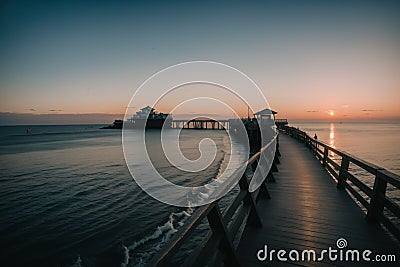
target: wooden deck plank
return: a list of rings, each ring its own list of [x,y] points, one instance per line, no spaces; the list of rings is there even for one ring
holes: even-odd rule
[[[263,224],[263,228],[257,228],[246,226],[241,240],[237,249],[237,253],[242,266],[365,266],[367,262],[347,262],[343,261],[331,262],[327,260],[320,262],[280,262],[276,260],[272,262],[257,260],[256,253],[266,245],[271,249],[282,249],[291,250],[314,249],[318,252],[329,247],[336,249],[336,240],[341,237],[346,239],[348,243],[347,248],[363,250],[368,248],[375,253],[390,254],[396,254],[397,264],[400,258],[400,247],[379,225],[367,223],[363,212],[346,191],[338,190],[333,179],[314,157],[306,147],[288,136],[280,135],[281,164],[278,172],[274,174],[277,183],[268,184],[271,200],[262,200],[257,204]],[[386,266],[396,266],[396,263],[387,263],[377,265]]]

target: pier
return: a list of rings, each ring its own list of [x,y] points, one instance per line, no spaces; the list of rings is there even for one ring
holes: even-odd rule
[[[206,119],[194,119],[190,120],[172,120],[171,128],[195,129],[201,129],[222,130],[226,129],[227,130],[231,129],[231,125],[237,122],[239,120],[235,119],[220,120]],[[275,122],[278,127],[280,127],[284,126],[288,124],[288,120],[286,119],[275,119]],[[254,121],[254,119],[242,119],[246,124],[246,121]]]
[[[230,120],[216,120],[205,118],[199,118],[201,119],[183,120],[173,120],[172,123],[172,128],[194,129],[200,129],[198,130],[205,129],[220,130],[229,129],[230,127]]]
[[[262,150],[252,156],[247,163],[247,170],[239,182],[239,190],[226,207],[222,210],[220,200],[196,209],[186,224],[178,230],[168,243],[158,251],[147,266],[177,266],[175,257],[185,243],[190,242],[196,229],[201,225],[209,229],[202,242],[179,263],[180,266],[352,266],[364,266],[370,262],[381,266],[397,266],[400,259],[400,232],[399,228],[400,210],[399,204],[387,194],[387,187],[398,191],[400,187],[400,177],[388,171],[312,138],[301,130],[283,125],[280,129],[279,143],[273,166],[259,189],[252,193],[248,192],[248,186]],[[257,253],[267,245],[269,250],[284,250],[288,252],[292,250],[313,250],[319,253],[329,247],[338,249],[336,242],[340,239],[346,243],[342,248],[362,251],[368,249],[374,253],[370,255],[394,255],[395,261],[382,262],[344,261],[331,261],[326,257],[320,261],[307,260],[299,261],[277,261],[276,253],[273,261],[257,259]],[[359,169],[373,177],[374,181],[373,186],[368,186],[355,175],[354,169]]]
[[[224,130],[229,130],[234,129],[239,125],[245,125],[246,129],[252,131],[258,129],[258,123],[257,119],[261,119],[263,116],[272,117],[274,120],[277,127],[282,127],[288,124],[288,119],[276,119],[275,116],[277,112],[270,109],[264,109],[253,114],[251,119],[249,113],[247,118],[236,119],[216,120],[210,118],[204,117],[188,120],[172,120],[171,128],[190,129],[201,129]],[[249,129],[253,127],[255,129]]]

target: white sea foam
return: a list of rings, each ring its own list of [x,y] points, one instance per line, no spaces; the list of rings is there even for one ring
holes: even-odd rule
[[[123,246],[124,252],[124,260],[121,264],[121,267],[127,267],[129,263],[129,249],[125,246]]]
[[[136,266],[141,266],[145,264],[152,254],[161,248],[163,244],[169,241],[172,235],[178,231],[179,227],[183,226],[186,220],[191,216],[193,212],[193,208],[186,208],[188,209],[177,212],[170,213],[169,218],[163,225],[157,226],[156,230],[151,234],[140,239],[136,241],[131,245],[127,247],[124,246],[125,250],[125,261],[120,265],[124,267],[130,266],[129,261],[129,254],[134,251],[139,247],[151,241],[158,240],[153,245],[152,243],[151,248],[148,252],[140,253],[140,258],[134,262],[130,262]]]
[[[76,260],[70,267],[82,267],[81,263],[82,263],[81,257],[79,255],[78,258]]]

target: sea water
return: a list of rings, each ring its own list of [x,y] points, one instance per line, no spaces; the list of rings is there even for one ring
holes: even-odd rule
[[[310,123],[296,122],[290,125],[307,132],[312,137],[317,134],[318,139],[325,142],[335,148],[345,151],[362,159],[377,165],[397,174],[400,175],[400,123],[376,123],[354,122],[335,123],[319,122]]]
[[[121,141],[121,130],[110,130],[100,129],[102,125],[64,125],[60,126],[0,126],[0,207],[1,265],[34,266],[132,266],[143,265],[184,223],[193,214],[193,209],[173,207],[156,201],[141,190],[132,179],[124,159]],[[162,162],[152,162],[166,179],[180,185],[192,186],[206,183],[217,176],[223,170],[230,155],[230,139],[226,132],[214,130],[203,131],[183,130],[180,136],[180,143],[183,155],[193,160],[200,156],[198,145],[203,138],[210,138],[215,142],[217,151],[215,159],[207,169],[199,173],[182,173]],[[153,135],[158,135],[159,131],[149,131],[149,141]],[[153,155],[163,153],[152,148]],[[140,165],[137,169],[140,173]]]

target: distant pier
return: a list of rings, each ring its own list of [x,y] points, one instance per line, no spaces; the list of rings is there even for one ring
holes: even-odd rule
[[[207,130],[205,129],[220,130],[229,129],[230,127],[230,121],[232,120],[223,120],[203,119],[194,119],[190,120],[173,120],[172,123],[172,128],[196,129],[200,130],[202,129]]]
[[[227,130],[231,129],[234,124],[239,122],[245,124],[250,122],[253,123],[258,121],[254,118],[250,119],[251,118],[246,118],[242,119],[229,119],[223,120],[203,119],[181,120],[172,120],[172,128],[194,129],[201,130],[201,129],[208,130],[208,129],[215,130],[222,130],[226,129]],[[275,123],[279,128],[288,124],[288,119],[275,119]]]

